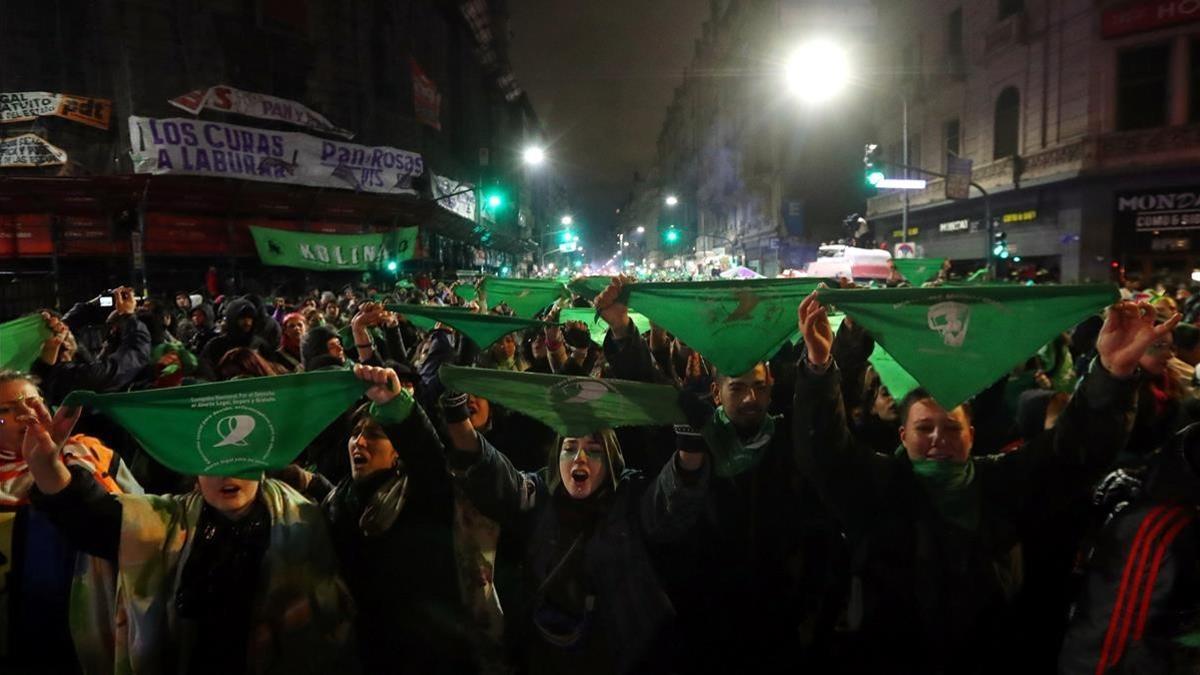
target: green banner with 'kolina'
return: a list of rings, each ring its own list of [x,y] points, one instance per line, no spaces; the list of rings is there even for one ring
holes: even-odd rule
[[[264,471],[285,468],[323,430],[362,396],[366,385],[350,371],[327,371],[255,378],[174,388],[99,395],[89,391],[73,391],[63,403],[67,406],[84,405],[103,412],[127,430],[152,457],[169,468],[184,475],[206,475],[254,478]]]
[[[676,390],[669,386],[617,380],[493,370],[489,369],[442,366],[439,371],[440,380],[448,388],[476,395],[538,420],[563,436],[580,437],[603,429],[630,426],[654,426],[685,423],[686,419],[678,404]]]
[[[1055,337],[1119,298],[1113,285],[1052,285],[1042,286],[980,285],[938,288],[866,289],[819,289],[818,296],[823,305],[835,307],[865,328],[896,362],[947,409],[955,407],[1000,378]]]
[[[353,234],[331,234],[283,230],[250,226],[261,261],[267,265],[326,271],[380,269],[386,262],[407,260],[413,257],[416,243],[417,227],[397,229],[387,233]]]

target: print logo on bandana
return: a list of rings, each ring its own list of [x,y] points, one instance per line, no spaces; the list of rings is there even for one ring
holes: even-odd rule
[[[585,404],[598,400],[608,393],[615,393],[616,389],[605,382],[588,378],[572,378],[552,386],[548,391],[548,397],[551,403],[558,404],[566,403],[573,404]]]
[[[264,463],[275,445],[276,431],[270,419],[255,407],[235,406],[217,410],[208,415],[200,424],[196,433],[196,449],[210,467],[231,461]]]
[[[942,302],[930,307],[927,314],[928,325],[930,329],[939,333],[942,337],[944,344],[951,347],[962,347],[968,332],[970,316],[970,307],[966,304],[955,302]]]

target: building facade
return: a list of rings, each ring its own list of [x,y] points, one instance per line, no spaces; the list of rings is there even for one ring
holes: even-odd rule
[[[868,214],[878,237],[894,245],[906,238],[927,256],[954,258],[964,269],[979,266],[1000,235],[1006,240],[1012,260],[1057,272],[1064,281],[1107,280],[1123,268],[1128,274],[1185,281],[1200,262],[1200,27],[1200,2],[1185,0],[893,0],[879,5],[880,63],[897,64],[890,79],[890,96],[881,99],[874,118],[885,160],[900,161],[903,99],[907,99],[909,164],[943,174],[956,159],[971,159],[973,187],[967,199],[947,199],[945,181],[932,175],[926,190],[909,192],[908,237],[903,231],[904,194],[884,191],[868,201]],[[989,209],[995,232],[989,237],[985,214]]]
[[[419,256],[402,271],[472,269],[491,271],[532,269],[539,226],[563,198],[550,178],[526,172],[520,165],[520,147],[542,135],[539,120],[508,66],[505,0],[399,0],[383,3],[351,3],[328,0],[217,0],[201,3],[164,3],[145,0],[40,3],[0,0],[6,27],[0,55],[0,171],[0,269],[20,283],[1,284],[6,314],[94,291],[97,283],[147,279],[152,293],[195,287],[210,264],[235,278],[263,275],[246,229],[250,225],[353,234],[412,225],[420,228]],[[278,180],[144,173],[133,163],[140,139],[130,118],[181,118],[271,132],[309,135],[301,140],[323,150],[338,141],[421,157],[405,190],[372,189],[365,174],[340,165],[332,170],[344,183],[289,182],[298,161],[285,156]],[[287,119],[286,111],[248,117],[210,102],[194,110],[180,111],[179,100],[220,85],[280,99],[318,112],[333,130]],[[505,207],[492,211],[436,198],[472,186],[502,191]],[[21,113],[19,107],[33,108],[42,93],[80,96],[85,110]],[[85,120],[91,106],[101,106],[105,120]],[[48,297],[52,276],[57,297]]]

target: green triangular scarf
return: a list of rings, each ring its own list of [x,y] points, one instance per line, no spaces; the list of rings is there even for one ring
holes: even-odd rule
[[[797,331],[797,306],[824,279],[756,279],[705,282],[649,283],[632,284],[626,287],[628,305],[671,333],[704,356],[724,373],[738,375],[750,370],[755,364],[772,356],[785,339]],[[582,294],[589,289],[595,278],[588,278],[571,287]]]
[[[596,343],[602,345],[609,326],[598,317],[593,309],[587,308],[569,308],[561,310],[559,318],[561,323],[574,322],[581,322],[587,325],[590,333],[591,340]],[[650,320],[642,314],[635,312],[629,312],[630,317],[640,335],[650,330]]]
[[[9,369],[23,371],[28,371],[34,361],[39,357],[43,342],[52,335],[40,314],[35,314],[0,324],[0,370]]]
[[[604,429],[628,426],[656,426],[675,423],[684,424],[686,419],[678,405],[676,389],[669,386],[617,380],[529,373],[506,372],[487,369],[444,366],[440,370],[440,379],[447,388],[473,394],[494,402],[538,420],[563,436],[579,437]]]
[[[548,324],[537,321],[494,314],[480,314],[470,310],[424,305],[389,305],[386,309],[403,314],[411,320],[415,317],[424,317],[426,321],[441,322],[468,336],[481,348],[486,348],[507,334],[526,329],[543,327]],[[414,322],[420,328],[427,330],[433,327],[426,328]]]
[[[945,258],[895,258],[893,263],[898,272],[911,284],[918,287],[930,280],[936,278],[940,271],[944,262]]]
[[[338,370],[236,380],[174,388],[110,394],[76,391],[69,394],[63,405],[87,405],[106,414],[128,431],[153,458],[174,471],[187,475],[257,477],[261,472],[286,467],[322,431],[362,395],[366,385],[350,371]]]
[[[719,407],[714,413],[711,422],[701,429],[701,433],[710,448],[714,463],[714,470],[718,476],[725,477],[737,476],[757,466],[763,457],[773,438],[775,431],[775,418],[768,415],[758,433],[750,440],[743,442],[723,408]]]
[[[453,293],[464,301],[469,302],[473,300],[477,297],[478,293],[477,289],[472,285],[459,285],[454,287]]]
[[[518,317],[531,318],[559,298],[565,296],[565,288],[561,281],[538,279],[504,279],[493,277],[485,278],[483,287],[489,308],[494,308],[503,303],[508,305]]]
[[[819,289],[821,302],[834,306],[861,324],[890,355],[946,408],[953,408],[994,382],[1058,334],[1118,299],[1114,285],[1033,286],[982,285],[971,287],[883,289]]]

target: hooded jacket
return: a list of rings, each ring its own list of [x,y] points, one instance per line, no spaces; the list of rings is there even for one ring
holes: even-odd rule
[[[187,339],[181,338],[190,351],[195,354],[200,354],[209,341],[216,335],[215,326],[215,313],[212,305],[206,302],[194,307],[192,312],[199,310],[205,315],[205,325],[201,326],[190,323],[191,328]]]
[[[256,334],[265,318],[262,313],[248,298],[236,298],[227,304],[224,312],[225,320],[225,332],[209,341],[200,354],[201,367],[209,374],[214,374],[222,356],[231,349],[242,347],[253,349],[266,357],[273,351],[273,347]],[[252,318],[254,323],[249,331],[243,330],[239,324],[239,320],[247,317]]]
[[[329,354],[327,345],[330,339],[339,338],[339,332],[328,325],[311,327],[301,340],[301,359],[305,370],[310,371],[340,363],[328,362]],[[317,359],[323,359],[319,366],[314,363]]]
[[[536,473],[520,473],[488,440],[480,438],[481,452],[453,451],[450,462],[467,497],[481,513],[501,525],[501,541],[509,539],[508,551],[517,550],[520,560],[497,560],[498,591],[507,608],[506,641],[517,650],[516,660],[530,663],[531,672],[560,672],[563,660],[572,660],[578,673],[666,672],[653,647],[659,644],[673,617],[673,609],[658,580],[647,545],[676,542],[695,526],[708,482],[707,462],[698,481],[684,481],[673,459],[652,483],[636,472],[627,470],[614,434],[602,432],[611,482],[585,500],[572,500],[560,483],[557,445],[550,466]],[[570,634],[573,645],[555,644]],[[508,573],[514,564],[520,572]]]

